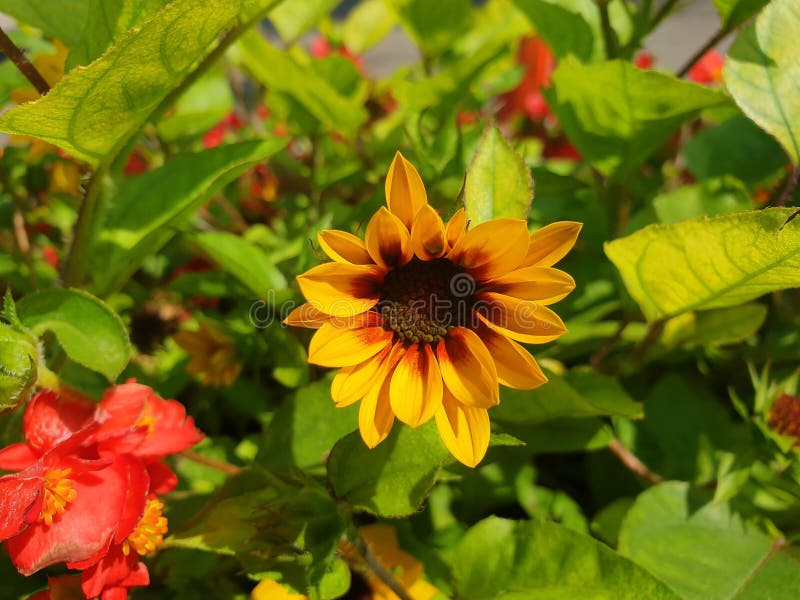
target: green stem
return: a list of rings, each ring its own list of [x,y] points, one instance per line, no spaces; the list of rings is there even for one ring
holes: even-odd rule
[[[37,385],[41,388],[54,392],[59,395],[89,405],[96,404],[92,398],[76,389],[63,382],[58,375],[43,365],[39,365],[38,370]]]
[[[83,270],[83,260],[93,232],[102,183],[106,170],[105,164],[101,164],[93,174],[87,187],[84,199],[79,210],[78,218],[72,243],[64,271],[64,281],[65,287],[79,286]]]
[[[611,24],[608,5],[610,0],[596,0],[600,14],[602,31],[604,42],[606,58],[610,60],[618,57],[620,51],[618,38]]]
[[[650,22],[649,31],[652,31],[659,26],[662,21],[667,17],[675,6],[679,0],[668,0],[663,3]]]

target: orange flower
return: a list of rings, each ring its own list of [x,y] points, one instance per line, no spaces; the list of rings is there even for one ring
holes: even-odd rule
[[[388,208],[380,208],[368,223],[365,240],[337,229],[319,232],[319,245],[333,261],[313,268],[297,278],[307,303],[297,308],[285,319],[286,324],[317,329],[309,347],[309,363],[342,369],[332,381],[332,398],[339,407],[361,401],[359,416],[360,435],[370,448],[387,438],[395,418],[415,428],[434,417],[445,445],[458,460],[471,467],[478,464],[487,450],[490,433],[488,409],[499,403],[498,383],[521,389],[532,389],[548,381],[533,358],[518,342],[545,343],[567,332],[562,321],[548,306],[574,290],[573,278],[552,266],[572,248],[582,225],[571,222],[554,223],[530,235],[525,220],[496,219],[467,230],[467,215],[462,208],[445,224],[435,210],[428,205],[425,189],[416,169],[398,152],[389,170],[385,186]]]
[[[253,590],[251,594],[251,600],[308,600],[307,596],[300,594],[295,594],[291,592],[285,587],[274,580],[266,579],[260,582]]]

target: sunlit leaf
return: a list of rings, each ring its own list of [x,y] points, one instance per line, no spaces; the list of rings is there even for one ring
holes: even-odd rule
[[[620,534],[620,552],[648,570],[688,600],[729,600],[743,598],[793,597],[800,583],[800,551],[786,542],[768,534],[756,524],[748,521],[724,503],[712,503],[712,492],[692,488],[684,482],[666,482],[643,493],[629,511]]]
[[[101,58],[84,69],[73,70],[49,93],[39,100],[13,109],[0,117],[0,130],[9,133],[32,136],[53,143],[75,157],[94,165],[110,160],[121,147],[148,119],[167,96],[219,42],[219,35],[227,29],[266,10],[276,0],[211,0],[201,3],[190,0],[175,0],[155,17],[124,38]]]
[[[800,160],[800,94],[797,89],[800,78],[800,63],[797,59],[800,54],[800,7],[795,0],[774,0],[764,10],[755,21],[741,32],[728,53],[723,74],[726,85],[737,103],[747,115],[761,127],[779,140],[796,165]]]
[[[22,23],[36,27],[47,35],[60,40],[69,46],[78,42],[87,24],[87,17],[89,13],[89,0],[59,0],[57,4],[50,0],[0,0],[0,12],[10,15]]]
[[[675,224],[649,226],[638,232],[605,245],[606,254],[619,270],[628,290],[649,320],[673,316],[688,311],[732,306],[746,302],[770,292],[800,286],[800,223],[795,220],[784,225],[794,210],[775,208],[713,218],[699,218]]]
[[[476,524],[462,539],[453,558],[454,572],[458,597],[467,600],[488,600],[492,599],[519,600],[534,598],[548,600],[582,597],[601,599],[664,599],[677,600],[678,596],[649,573],[596,540],[558,524],[546,521],[513,521],[492,516]]]
[[[514,150],[496,127],[492,126],[486,129],[477,147],[466,175],[464,194],[465,207],[470,220],[475,225],[497,218],[513,218],[527,220],[530,205],[533,198],[534,184],[527,166],[522,158]]]

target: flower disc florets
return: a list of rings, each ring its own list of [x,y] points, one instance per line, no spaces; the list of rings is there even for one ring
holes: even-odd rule
[[[408,343],[437,343],[444,339],[450,329],[457,326],[466,326],[474,304],[475,283],[465,270],[444,259],[425,261],[414,258],[411,262],[387,273],[381,291],[381,298],[376,307],[384,321],[384,327],[395,332],[398,341]]]

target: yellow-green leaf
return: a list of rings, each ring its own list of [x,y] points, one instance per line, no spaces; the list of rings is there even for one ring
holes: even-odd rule
[[[800,4],[795,0],[774,0],[764,9],[755,22],[742,31],[728,54],[723,73],[725,82],[735,101],[747,115],[761,127],[778,139],[796,164],[800,161],[800,59]]]
[[[70,47],[79,40],[85,28],[89,9],[89,0],[0,0],[0,12],[10,15],[20,22],[37,28],[47,35],[60,40]]]
[[[486,129],[476,149],[465,180],[465,207],[471,221],[475,225],[492,219],[504,217],[508,218],[527,219],[534,190],[534,185],[528,168],[521,156],[513,150],[497,127],[491,126]]]
[[[75,157],[95,165],[111,159],[115,153],[148,119],[166,97],[218,43],[220,33],[267,9],[276,0],[209,0],[203,3],[192,0],[175,0],[138,29],[123,38],[103,56],[84,69],[73,70],[49,93],[39,100],[15,108],[0,117],[0,131],[39,138],[54,144]]]
[[[684,312],[738,305],[770,292],[800,286],[800,220],[787,221],[795,210],[775,208],[712,218],[703,217],[674,224],[649,226],[631,235],[606,244],[605,252],[618,269],[628,290],[650,321],[674,316]]]

